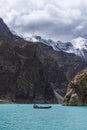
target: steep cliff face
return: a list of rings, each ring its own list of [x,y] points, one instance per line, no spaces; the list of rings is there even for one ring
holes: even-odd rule
[[[50,81],[49,83],[47,79],[46,80],[45,69],[39,58],[40,54],[40,50],[37,44],[30,43],[26,44],[20,48],[19,49],[17,53],[20,59],[21,65],[20,71],[18,75],[17,81],[17,85],[19,89],[19,91],[17,93],[16,98],[18,99],[22,99],[23,97],[23,100],[25,95],[25,99],[30,99],[30,101],[35,102],[40,102],[44,103],[45,101],[45,103],[52,102],[56,102],[55,96],[54,95],[53,90],[50,85]],[[21,89],[22,91],[22,92],[20,91]]]
[[[50,58],[54,61],[56,62],[59,67],[60,70],[65,73],[65,74],[67,78],[68,82],[79,72],[85,68],[87,67],[87,63],[84,61],[79,57],[74,54],[71,54],[63,52],[53,51],[55,50],[51,49],[53,48],[46,45],[38,43],[39,46],[42,53],[40,55],[42,61],[43,59],[44,64],[45,62],[46,64],[45,59],[48,57],[49,60]],[[62,78],[61,79],[62,81]]]
[[[28,42],[21,38],[12,34],[6,25],[5,26],[3,22],[1,19],[0,25],[1,29],[0,32],[0,98],[3,99],[7,99],[14,102],[27,103],[59,103],[62,98],[65,94],[66,92],[66,88],[68,83],[75,74],[79,71],[83,69],[87,66],[87,64],[78,57],[73,54],[70,54],[62,52],[58,52],[53,50],[52,47],[37,42],[33,43],[34,42]],[[4,28],[4,32],[1,28]]]
[[[14,39],[13,38],[13,35],[7,26],[1,18],[0,19],[0,39],[1,37],[6,38],[10,40]]]
[[[87,69],[86,69],[82,71],[75,76],[75,77],[70,83],[68,87],[68,88],[64,101],[64,105],[73,105],[77,106],[82,105],[87,105]]]
[[[15,102],[29,102],[27,103],[39,102],[43,103],[44,102],[56,102],[55,96],[54,95],[53,90],[50,86],[49,82],[45,79],[45,75],[43,71],[43,66],[37,56],[38,46],[32,43],[31,46],[29,43],[27,46],[27,44],[20,48],[11,46],[12,43],[7,43],[9,42],[2,41],[2,43],[0,43],[0,97],[3,98],[11,100]]]

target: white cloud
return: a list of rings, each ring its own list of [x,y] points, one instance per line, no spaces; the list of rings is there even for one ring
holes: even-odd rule
[[[75,30],[75,31],[82,30],[84,27],[81,25],[80,25],[76,27]]]
[[[72,0],[74,1],[68,0],[14,0],[0,0],[0,16],[3,18],[10,28],[16,31],[25,35],[26,34],[37,34],[35,33],[48,37],[52,36],[50,37],[57,39],[58,37],[64,39],[69,38],[67,37],[72,38],[75,34],[75,30],[78,35],[79,35],[78,31],[80,30],[84,31],[83,36],[85,32],[86,33],[84,30],[85,27],[86,29],[87,28],[86,24],[87,14],[86,5],[87,7],[87,1],[85,0]],[[84,28],[83,29],[83,26],[84,24]],[[2,6],[3,5],[5,6]]]

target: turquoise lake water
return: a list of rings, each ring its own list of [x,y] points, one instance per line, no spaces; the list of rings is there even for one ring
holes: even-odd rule
[[[87,130],[87,107],[69,107],[58,105],[52,105],[52,108],[50,109],[33,109],[33,105],[28,105],[10,104],[0,104],[0,130]]]

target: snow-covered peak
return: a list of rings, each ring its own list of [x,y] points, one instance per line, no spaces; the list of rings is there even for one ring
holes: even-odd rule
[[[79,37],[77,38],[72,40],[71,43],[73,44],[74,48],[82,50],[83,49],[87,49],[87,39],[81,38],[83,37]]]
[[[81,41],[85,41],[86,39],[82,37],[78,37],[72,40],[77,42]]]

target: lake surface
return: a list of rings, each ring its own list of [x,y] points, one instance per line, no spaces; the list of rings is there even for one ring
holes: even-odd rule
[[[33,109],[33,105],[29,105],[9,104],[0,104],[0,130],[87,130],[87,107],[69,107],[58,105],[52,105],[52,108],[50,109]]]

